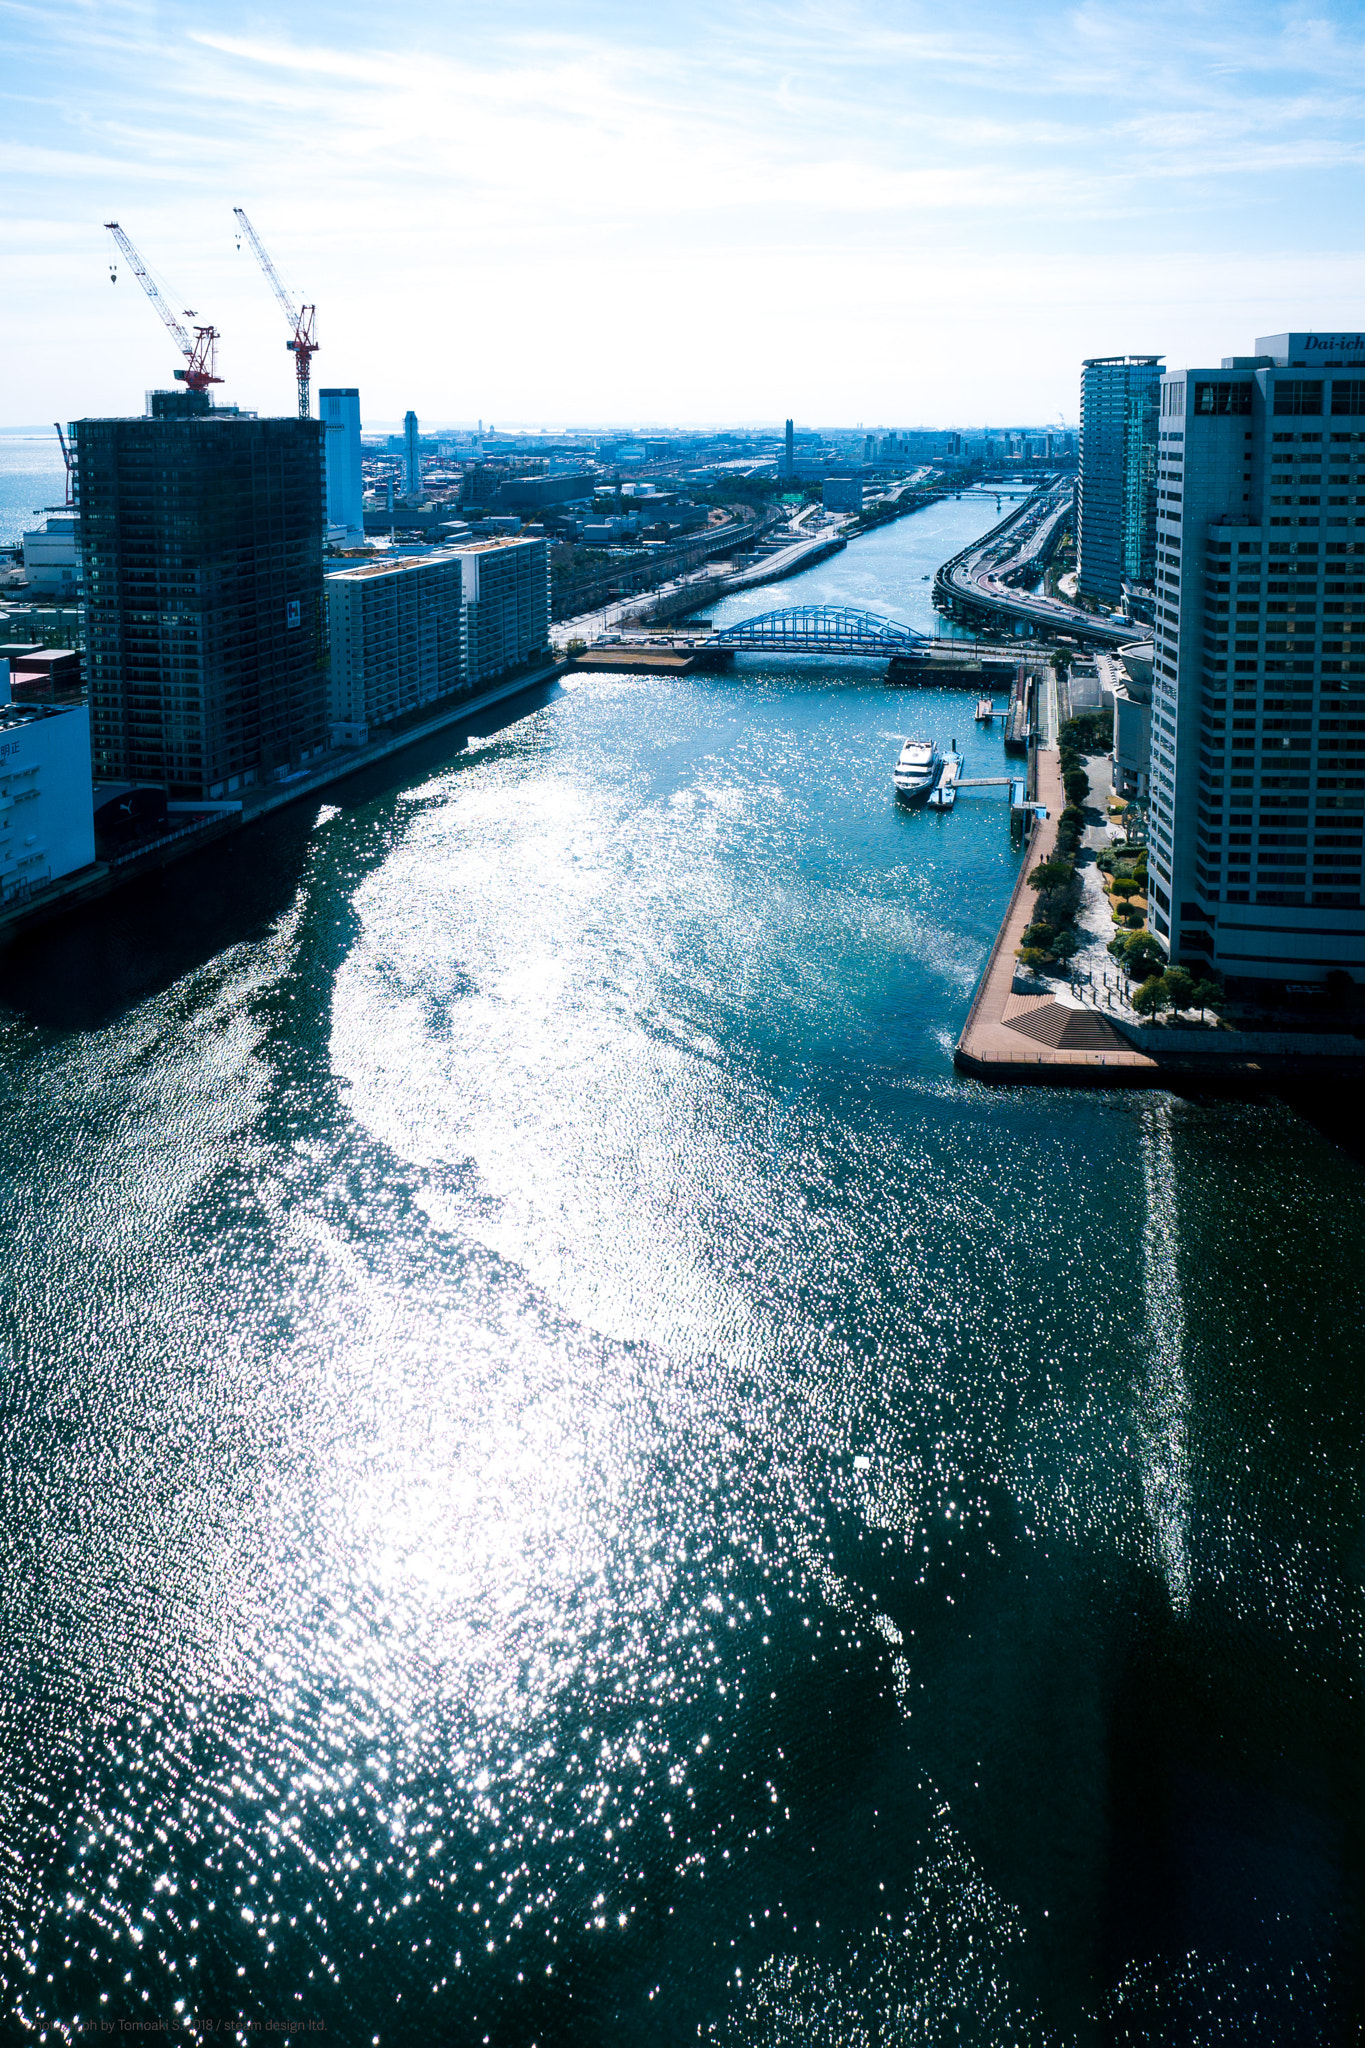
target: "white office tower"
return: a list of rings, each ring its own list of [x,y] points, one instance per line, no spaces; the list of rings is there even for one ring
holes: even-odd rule
[[[1262,338],[1255,355],[1165,376],[1161,397],[1156,634],[1151,733],[1150,819],[1153,925],[1178,960],[1219,970],[1230,985],[1320,981],[1335,968],[1365,980],[1365,925],[1360,883],[1365,805],[1365,637],[1351,638],[1352,617],[1365,612],[1365,334],[1315,333]]]
[[[410,410],[405,414],[404,427],[405,451],[405,493],[410,498],[418,498],[421,492],[421,462],[420,458],[418,418],[414,411]]]
[[[363,483],[360,406],[358,388],[333,388],[319,390],[319,409],[327,433],[324,446],[325,463],[326,513],[328,527],[344,529],[348,534],[363,534]]]
[[[17,903],[47,885],[95,860],[89,712],[85,705],[53,706],[10,703],[8,665],[4,662],[3,701],[0,705],[0,902]]]

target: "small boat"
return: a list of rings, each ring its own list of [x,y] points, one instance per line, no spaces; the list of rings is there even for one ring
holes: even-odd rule
[[[933,740],[906,739],[893,771],[893,785],[897,799],[909,803],[923,802],[937,783],[942,761]]]

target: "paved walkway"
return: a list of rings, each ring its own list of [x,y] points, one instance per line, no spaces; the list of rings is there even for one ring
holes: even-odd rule
[[[1068,1080],[1095,1083],[1150,1082],[1159,1073],[1156,1061],[1132,1049],[1102,1016],[1078,1002],[1063,983],[1035,990],[1019,970],[1016,953],[1037,901],[1027,882],[1028,873],[1055,851],[1063,794],[1058,753],[1050,748],[1037,751],[1037,799],[1047,806],[1048,817],[1034,828],[1013,894],[954,1054],[959,1067],[984,1079],[1004,1081]]]

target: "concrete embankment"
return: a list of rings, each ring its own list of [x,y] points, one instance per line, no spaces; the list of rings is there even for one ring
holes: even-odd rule
[[[1055,851],[1061,809],[1064,802],[1059,757],[1052,748],[1036,752],[1036,799],[1047,807],[1048,817],[1035,824],[1000,930],[987,961],[953,1057],[958,1068],[986,1081],[1081,1082],[1091,1085],[1129,1085],[1156,1080],[1159,1070],[1155,1060],[1133,1049],[1106,1019],[1067,996],[1016,988],[1017,950],[1037,908],[1035,894],[1028,886],[1028,873]]]
[[[21,903],[0,911],[0,948],[24,932],[86,906],[156,870],[201,851],[217,841],[286,806],[317,797],[349,777],[386,760],[519,695],[562,678],[565,664],[557,661],[504,680],[476,696],[452,702],[419,723],[378,737],[363,747],[336,749],[317,768],[262,790],[243,792],[241,814],[216,820],[202,829],[173,836],[136,857],[109,863],[101,862],[64,878]]]
[[[953,1054],[958,1070],[990,1083],[1103,1086],[1148,1086],[1254,1092],[1296,1077],[1365,1079],[1365,1044],[1344,1033],[1217,1030],[1118,1024],[1061,987],[1039,991],[1018,969],[1016,954],[1037,907],[1027,874],[1054,852],[1064,798],[1058,753],[1050,748],[1036,751],[1036,799],[1047,807],[1048,817],[1034,826],[1013,892]]]

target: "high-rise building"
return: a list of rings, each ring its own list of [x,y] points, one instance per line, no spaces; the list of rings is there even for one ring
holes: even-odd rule
[[[420,496],[422,479],[419,440],[418,416],[411,408],[405,415],[404,426],[405,452],[405,492],[411,499]]]
[[[792,418],[788,418],[785,423],[784,450],[781,475],[788,479],[794,477],[795,467],[794,436],[794,422]]]
[[[507,538],[437,549],[421,556],[369,562],[332,572],[325,578],[331,649],[330,725],[333,744],[361,744],[375,725],[386,724],[441,700],[470,694],[540,652],[548,644],[550,616],[549,544],[544,538]]]
[[[1157,613],[1151,743],[1150,819],[1153,926],[1177,958],[1213,966],[1235,984],[1321,980],[1334,968],[1365,971],[1362,846],[1365,830],[1365,643],[1350,640],[1352,613],[1365,611],[1365,334],[1282,334],[1257,341],[1255,354],[1166,376],[1161,393]]]
[[[1157,417],[1162,373],[1162,357],[1129,355],[1085,360],[1082,373],[1078,505],[1078,590],[1111,607],[1121,602],[1123,581],[1150,586],[1154,569],[1156,513]]]
[[[363,744],[371,727],[393,721],[421,707],[469,689],[462,565],[457,554],[443,549],[421,556],[369,561],[328,574],[325,581],[330,633],[330,719],[333,744]]]
[[[325,453],[326,513],[328,525],[356,533],[363,533],[363,477],[359,389],[332,387],[319,390],[320,415],[326,429]]]
[[[510,538],[473,544],[454,551],[462,569],[462,597],[466,610],[466,639],[470,686],[475,686],[542,651],[548,645],[550,617],[550,571],[549,544],[544,538]]]
[[[296,418],[261,419],[182,403],[200,394],[176,393],[170,416],[154,416],[80,420],[74,430],[87,621],[87,662],[95,775],[102,780],[159,783],[181,796],[220,797],[294,770],[327,746],[326,625],[323,596],[323,422]]]

